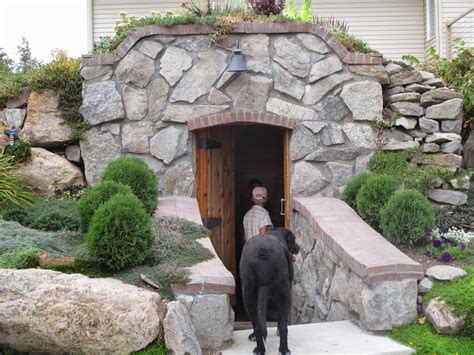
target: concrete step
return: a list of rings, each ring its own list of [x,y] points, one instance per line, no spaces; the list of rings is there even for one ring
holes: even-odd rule
[[[412,349],[396,342],[387,337],[370,334],[362,330],[350,321],[340,321],[336,322],[328,322],[288,326],[289,334],[288,339],[289,347],[293,355],[306,354],[330,354],[334,355],[339,354],[383,354],[390,355],[415,353]],[[250,342],[247,338],[251,330],[234,331],[233,343],[231,347],[222,351],[222,355],[236,355],[251,354],[256,344],[255,342]],[[279,338],[276,334],[276,328],[272,327],[268,329],[266,346],[267,354],[272,355],[278,354]]]

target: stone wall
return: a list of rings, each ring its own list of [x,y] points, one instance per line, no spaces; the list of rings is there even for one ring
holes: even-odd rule
[[[194,186],[192,131],[188,129],[187,122],[198,117],[208,117],[211,122],[214,114],[247,113],[258,123],[258,114],[273,114],[295,120],[290,144],[291,172],[291,193],[296,196],[311,196],[317,194],[337,196],[350,177],[364,169],[371,152],[375,149],[375,137],[371,124],[374,119],[382,114],[383,99],[381,82],[388,83],[388,78],[379,58],[368,55],[352,56],[330,35],[323,30],[311,32],[312,26],[275,30],[274,26],[259,24],[259,29],[232,34],[216,45],[212,45],[205,29],[177,25],[176,33],[196,33],[183,35],[151,35],[165,29],[154,26],[155,32],[145,30],[132,36],[119,47],[114,56],[83,57],[84,97],[81,113],[93,126],[80,143],[87,181],[95,184],[107,162],[119,156],[132,155],[142,157],[158,175],[163,195],[193,196]],[[248,73],[234,74],[225,71],[238,38],[249,68]]]
[[[392,151],[413,148],[418,148],[427,155],[425,160],[416,162],[422,165],[433,165],[446,168],[455,173],[463,166],[461,135],[464,117],[463,106],[463,95],[447,87],[441,78],[436,78],[434,74],[422,71],[405,71],[398,65],[390,63],[385,67],[390,79],[390,83],[384,87],[385,115],[394,117],[391,123],[393,126],[383,132],[378,141],[379,147],[386,151]],[[439,182],[437,188],[431,191],[428,195],[431,200],[442,204],[460,205],[467,203],[467,194],[461,190],[469,190],[469,176],[465,176],[464,180],[453,179],[448,183]]]
[[[295,264],[295,282],[292,292],[292,322],[297,323],[308,323],[351,319],[367,330],[387,330],[413,321],[417,315],[417,280],[423,277],[422,266],[407,257],[364,222],[349,206],[340,200],[329,198],[299,198],[293,200],[292,227],[301,248]]]

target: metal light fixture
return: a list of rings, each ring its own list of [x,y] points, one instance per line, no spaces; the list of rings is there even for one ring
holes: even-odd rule
[[[244,72],[248,71],[247,65],[245,59],[245,58],[240,48],[240,42],[238,39],[236,42],[236,48],[233,53],[229,66],[227,70],[229,72]]]

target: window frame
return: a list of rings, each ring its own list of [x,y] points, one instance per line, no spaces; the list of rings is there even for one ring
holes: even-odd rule
[[[426,12],[425,14],[426,18],[426,28],[425,26],[426,34],[426,41],[430,41],[436,38],[437,34],[436,27],[437,29],[437,17],[436,4],[436,0],[425,0],[425,4]]]

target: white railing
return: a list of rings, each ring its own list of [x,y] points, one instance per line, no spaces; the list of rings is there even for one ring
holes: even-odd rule
[[[470,8],[455,18],[450,21],[446,23],[446,55],[448,59],[452,59],[452,41],[453,37],[458,37],[462,37],[468,45],[473,45],[474,41],[474,8]],[[453,31],[456,34],[453,36]],[[454,26],[458,26],[457,28]]]

